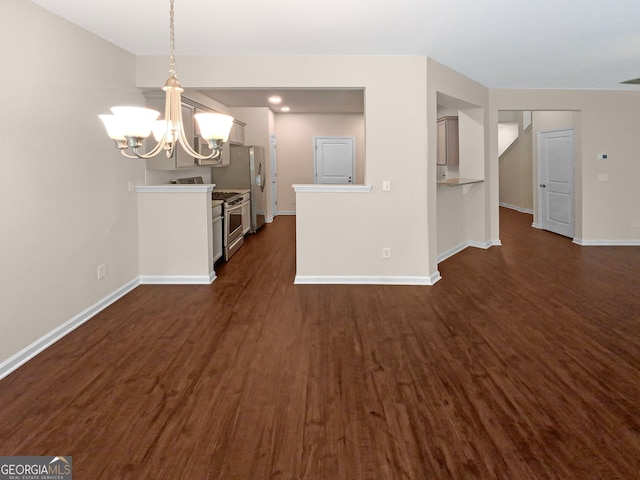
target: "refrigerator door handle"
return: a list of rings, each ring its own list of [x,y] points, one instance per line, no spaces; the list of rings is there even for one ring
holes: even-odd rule
[[[260,188],[261,192],[264,192],[264,183],[262,180],[262,169],[263,165],[261,161],[259,164],[259,167],[258,174],[256,178],[256,183]]]

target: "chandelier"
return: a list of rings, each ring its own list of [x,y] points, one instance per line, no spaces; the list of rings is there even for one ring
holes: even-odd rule
[[[197,123],[200,135],[207,143],[212,152],[208,155],[203,155],[196,151],[188,142],[183,123],[181,104],[181,94],[184,90],[177,78],[174,54],[175,45],[174,34],[174,0],[170,0],[170,42],[169,77],[162,89],[166,92],[164,120],[158,120],[159,112],[148,108],[121,106],[111,108],[112,115],[99,115],[105,126],[107,133],[124,156],[130,158],[152,158],[164,150],[168,158],[172,156],[178,143],[189,155],[200,160],[222,160],[222,146],[228,139],[233,120],[232,116],[216,113],[200,113],[193,115]],[[157,145],[145,154],[139,150],[145,140],[153,132]]]

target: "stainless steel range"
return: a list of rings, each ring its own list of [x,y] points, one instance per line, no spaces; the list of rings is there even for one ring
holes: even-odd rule
[[[225,261],[230,259],[233,254],[241,247],[244,241],[243,222],[243,205],[250,199],[250,194],[246,193],[214,190],[212,193],[212,200],[223,200],[223,235],[224,257]]]

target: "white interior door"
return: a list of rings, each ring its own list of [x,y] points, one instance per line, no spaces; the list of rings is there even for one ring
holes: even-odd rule
[[[354,183],[355,173],[355,164],[354,141],[354,137],[314,137],[314,155],[315,183],[320,184],[350,184]]]
[[[538,223],[541,228],[564,236],[573,237],[575,228],[574,221],[574,129],[563,129],[561,130],[543,131],[538,133],[538,178],[539,182],[538,193]]]

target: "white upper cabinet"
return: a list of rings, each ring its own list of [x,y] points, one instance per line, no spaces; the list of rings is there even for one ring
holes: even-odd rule
[[[210,155],[212,151],[205,140],[201,138],[197,124],[194,117],[195,113],[205,113],[214,111],[186,97],[182,97],[182,117],[186,137],[191,146],[199,153],[203,155]],[[146,167],[150,170],[171,170],[191,168],[199,166],[194,158],[183,150],[181,146],[177,146],[171,157],[167,158],[166,153],[162,152],[155,157],[146,161]],[[245,137],[245,123],[238,120],[234,120],[230,133],[228,142],[223,143],[222,161],[218,164],[206,166],[223,167],[230,165],[229,144],[244,145]],[[147,107],[152,108],[161,112],[160,118],[164,118],[165,98],[164,92],[154,92],[144,93]],[[152,134],[145,142],[146,152],[157,144]]]
[[[229,137],[229,143],[236,145],[244,145],[245,141],[245,128],[246,124],[237,120],[234,120],[231,129]]]

